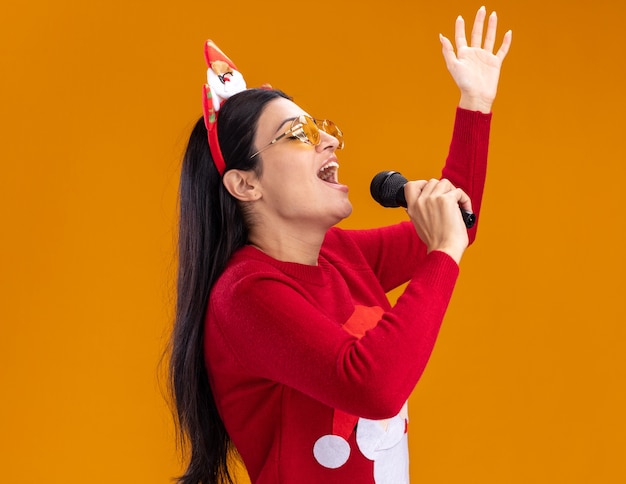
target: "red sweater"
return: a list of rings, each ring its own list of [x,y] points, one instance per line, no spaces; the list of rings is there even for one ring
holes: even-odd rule
[[[205,332],[205,359],[218,409],[230,436],[241,455],[253,483],[357,483],[396,484],[408,482],[407,427],[406,402],[423,371],[431,353],[458,275],[458,266],[446,253],[434,251],[429,254],[409,221],[392,227],[359,231],[330,229],[322,246],[317,267],[277,261],[249,245],[236,252],[212,290],[208,307]],[[479,213],[485,177],[490,116],[458,109],[450,152],[442,175],[470,195],[475,213]],[[385,292],[411,280],[393,308],[389,303]],[[475,238],[476,227],[470,230],[470,242]]]

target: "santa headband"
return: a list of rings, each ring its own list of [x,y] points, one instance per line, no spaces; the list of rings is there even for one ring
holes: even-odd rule
[[[234,64],[217,46],[213,41],[207,40],[204,50],[205,58],[208,66],[207,73],[207,82],[203,87],[203,108],[205,124],[207,129],[209,146],[214,163],[221,176],[225,172],[226,165],[219,144],[217,130],[218,113],[225,100],[236,94],[245,90],[246,86],[245,80]]]

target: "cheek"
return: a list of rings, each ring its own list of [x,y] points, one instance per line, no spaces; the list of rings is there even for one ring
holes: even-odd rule
[[[272,178],[271,182],[267,181],[264,184],[264,199],[272,206],[285,209],[294,208],[301,204],[307,197],[307,191],[306,184],[294,177],[280,176],[276,176]]]
[[[303,167],[301,170],[296,160],[288,163],[273,164],[271,174],[268,170],[264,172],[262,182],[265,187],[267,193],[274,198],[297,198],[300,193],[309,191],[313,189],[313,185],[310,174]]]

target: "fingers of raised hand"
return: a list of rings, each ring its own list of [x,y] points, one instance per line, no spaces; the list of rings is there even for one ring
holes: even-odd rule
[[[454,49],[449,39],[448,39],[440,33],[440,39],[442,46],[442,51],[446,64],[450,69],[450,67],[456,59],[456,55],[455,54]]]
[[[476,14],[474,23],[471,34],[471,46],[474,47],[480,48],[482,44],[482,41],[484,22],[486,14],[486,10],[484,6],[478,10]]]
[[[505,33],[502,44],[498,51],[496,55],[500,60],[501,61],[505,58],[509,50],[511,44],[512,38],[512,31],[510,30]]]
[[[456,20],[455,25],[455,42],[457,50],[464,47],[467,47],[467,42],[465,32],[465,25],[463,17],[459,15]]]
[[[495,10],[489,16],[487,29],[483,46],[484,49],[493,54],[493,49],[495,44],[497,27],[497,16]]]
[[[490,14],[488,19],[486,31],[483,42],[484,25],[486,14],[486,10],[484,6],[477,11],[471,33],[470,40],[470,47],[481,49],[493,54],[496,38],[498,19],[495,11]],[[457,50],[468,46],[465,31],[465,23],[462,16],[458,16],[455,25],[455,41]],[[512,38],[512,32],[508,31],[505,35],[501,46],[496,54],[502,61],[508,52]],[[444,48],[447,47],[444,42]]]

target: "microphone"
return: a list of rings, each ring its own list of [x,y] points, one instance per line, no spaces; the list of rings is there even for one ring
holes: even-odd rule
[[[408,180],[400,173],[393,171],[384,171],[377,174],[372,180],[370,187],[371,196],[380,204],[384,207],[394,208],[402,206],[406,208],[407,204],[404,192],[404,187]],[[459,207],[465,224],[468,229],[474,226],[476,219],[476,215]]]

